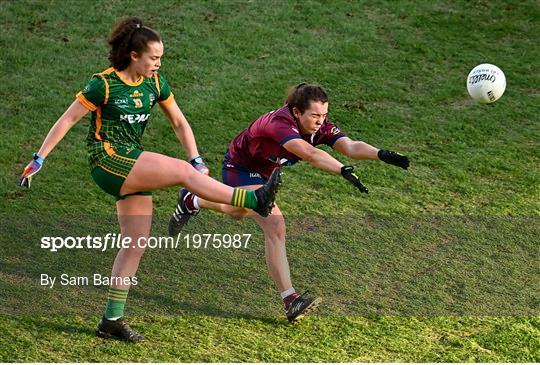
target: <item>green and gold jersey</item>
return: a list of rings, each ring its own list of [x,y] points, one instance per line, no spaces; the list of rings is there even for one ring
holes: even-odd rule
[[[92,112],[91,124],[87,138],[90,165],[93,169],[102,157],[113,154],[116,148],[142,149],[141,138],[150,117],[150,111],[156,102],[165,105],[173,101],[174,97],[164,77],[156,72],[153,78],[147,78],[141,77],[135,84],[122,79],[112,67],[100,73],[94,74],[83,91],[79,92],[76,97],[84,106]]]

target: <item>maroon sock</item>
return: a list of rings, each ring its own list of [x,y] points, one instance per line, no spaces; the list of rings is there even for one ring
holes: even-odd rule
[[[197,211],[194,206],[194,202],[193,200],[195,196],[196,195],[189,193],[185,198],[184,203],[189,212]]]
[[[290,305],[294,300],[300,296],[298,293],[292,293],[283,299],[283,304],[284,302],[285,309],[288,309]]]

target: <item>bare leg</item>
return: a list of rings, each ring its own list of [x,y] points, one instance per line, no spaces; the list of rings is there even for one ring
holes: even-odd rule
[[[268,270],[278,290],[281,292],[292,287],[289,265],[286,253],[285,237],[286,231],[285,221],[279,208],[276,204],[272,210],[272,214],[267,217],[261,217],[248,210],[215,203],[199,198],[199,207],[206,208],[221,212],[231,216],[234,218],[239,219],[249,216],[253,218],[263,230],[265,238],[265,257]],[[260,185],[241,186],[243,189],[258,189]]]
[[[131,280],[135,275],[145,248],[141,248],[139,244],[141,238],[148,239],[150,233],[152,218],[152,196],[133,195],[117,202],[117,213],[122,237],[131,239],[130,246],[119,250],[114,261],[111,277],[112,277],[104,318],[98,323],[97,335],[106,338],[118,338],[132,342],[138,342],[144,340],[143,336],[132,330],[123,317],[124,313],[124,307],[131,284]]]
[[[233,188],[223,184],[207,176],[200,173],[196,170],[188,163],[184,161],[156,153],[145,151],[140,155],[121,188],[121,194],[124,195],[141,191],[150,191],[171,186],[182,185],[195,194],[209,200],[221,203],[230,204],[233,192]]]
[[[272,214],[267,217],[263,217],[250,213],[251,217],[255,220],[262,229],[265,237],[265,257],[268,270],[278,290],[282,292],[292,287],[289,265],[286,253],[285,236],[286,232],[285,221],[279,208],[276,204],[272,211]]]
[[[117,211],[122,237],[130,237],[132,242],[131,247],[120,249],[115,259],[112,270],[111,277],[119,277],[126,278],[133,277],[137,271],[141,257],[146,249],[138,247],[137,242],[142,237],[146,240],[150,234],[152,219],[152,209],[153,205],[151,196],[135,195],[126,198],[117,202]],[[120,289],[129,289],[130,285],[120,284],[114,284],[110,287]]]
[[[318,306],[322,299],[319,297],[301,296],[297,294],[291,295],[295,292],[288,289],[293,289],[291,280],[289,263],[287,258],[285,241],[286,229],[284,218],[278,206],[275,204],[271,215],[264,217],[258,216],[251,211],[243,210],[239,210],[228,206],[207,201],[199,198],[199,206],[202,208],[207,208],[222,212],[232,216],[242,218],[248,215],[252,217],[263,230],[265,238],[265,257],[267,266],[269,273],[277,288],[282,294],[283,301],[285,305],[287,318],[290,323],[297,323]],[[256,188],[260,185],[254,185],[250,186],[244,186],[241,188],[250,189]]]

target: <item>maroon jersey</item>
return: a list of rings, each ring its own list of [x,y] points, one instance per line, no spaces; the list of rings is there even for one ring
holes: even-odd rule
[[[291,165],[302,159],[285,149],[282,145],[290,140],[297,138],[302,139],[314,146],[325,144],[332,147],[336,140],[346,135],[326,118],[321,127],[316,133],[308,135],[301,134],[296,121],[287,104],[281,108],[263,115],[250,124],[250,126],[237,135],[229,145],[229,151],[226,161],[259,173],[267,180],[274,168],[280,165]]]

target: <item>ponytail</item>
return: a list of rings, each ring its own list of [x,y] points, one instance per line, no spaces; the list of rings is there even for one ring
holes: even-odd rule
[[[108,41],[111,48],[109,56],[109,60],[114,68],[121,71],[127,68],[131,61],[131,52],[134,51],[140,54],[146,51],[150,42],[161,42],[161,37],[159,33],[144,25],[141,19],[137,17],[128,17],[119,20],[113,29]]]
[[[291,88],[288,95],[286,102],[292,110],[295,106],[302,115],[309,106],[311,101],[318,101],[324,103],[328,102],[328,97],[326,91],[320,85],[314,84],[301,83]]]

